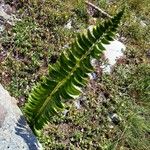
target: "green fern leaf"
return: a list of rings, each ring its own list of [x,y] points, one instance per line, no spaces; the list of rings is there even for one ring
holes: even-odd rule
[[[39,130],[43,127],[43,125],[47,123],[52,116],[58,113],[58,111],[62,110],[64,106],[62,102],[78,97],[81,92],[81,88],[87,84],[88,80],[88,73],[91,73],[93,71],[93,67],[90,62],[92,58],[99,58],[105,49],[102,44],[107,44],[114,39],[115,33],[114,33],[117,29],[119,23],[123,14],[123,11],[121,11],[109,21],[105,21],[104,25],[99,25],[91,30],[93,31],[87,30],[87,34],[79,34],[74,42],[71,46],[71,48],[62,53],[60,57],[57,62],[53,65],[49,67],[49,71],[47,76],[33,88],[29,96],[28,101],[25,105],[24,111],[30,126],[34,131]]]

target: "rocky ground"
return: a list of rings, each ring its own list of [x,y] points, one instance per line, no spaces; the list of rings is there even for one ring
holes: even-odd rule
[[[145,150],[149,149],[149,98],[149,84],[150,80],[149,55],[149,28],[150,21],[148,0],[141,1],[139,0],[128,0],[126,3],[126,11],[120,27],[118,31],[118,37],[121,42],[115,41],[112,45],[108,45],[109,50],[104,53],[108,59],[106,62],[101,60],[97,62],[92,61],[96,68],[95,72],[90,75],[89,83],[85,89],[83,95],[72,103],[67,103],[66,110],[59,116],[54,117],[50,122],[43,130],[43,135],[39,138],[45,149],[100,149],[104,150],[113,149],[129,149]],[[1,32],[0,61],[0,81],[11,94],[19,100],[19,107],[23,105],[33,84],[40,79],[41,76],[47,72],[47,65],[55,62],[59,56],[65,45],[69,44],[75,36],[77,32],[82,31],[92,25],[103,22],[104,18],[98,17],[97,13],[91,11],[87,13],[88,8],[82,0],[78,1],[74,0],[59,1],[59,0],[50,1],[30,0],[20,2],[16,0],[12,1],[4,1],[8,4],[1,0],[0,19],[1,28],[5,32]],[[91,0],[92,3],[101,8],[111,15],[115,14],[120,8],[124,4],[124,0],[114,1],[103,1]],[[1,108],[1,113],[5,115],[0,118],[3,123],[6,114],[5,110]],[[22,20],[15,23],[15,14]],[[120,58],[114,66],[119,53]],[[124,50],[122,54],[121,47]],[[122,43],[126,45],[125,47]]]

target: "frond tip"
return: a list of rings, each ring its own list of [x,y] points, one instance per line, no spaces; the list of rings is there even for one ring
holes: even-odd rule
[[[42,78],[44,79],[36,85],[32,90],[29,96],[28,101],[25,105],[24,111],[30,126],[33,130],[33,131],[41,129],[45,123],[47,123],[52,116],[58,113],[58,111],[62,110],[64,106],[63,103],[64,100],[72,99],[77,97],[80,95],[82,86],[85,86],[88,81],[88,73],[90,73],[94,70],[90,62],[91,58],[99,58],[102,54],[105,49],[102,44],[107,44],[113,40],[114,36],[123,14],[123,10],[115,16],[111,20],[105,21],[103,25],[99,25],[95,27],[92,31],[88,30],[86,34],[79,34],[76,39],[72,44],[70,48],[63,52],[57,62],[53,65],[49,67],[49,71],[47,76]]]

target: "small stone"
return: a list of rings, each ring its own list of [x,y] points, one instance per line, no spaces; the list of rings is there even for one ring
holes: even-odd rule
[[[71,29],[72,27],[72,21],[70,19],[65,26],[64,27],[64,28]]]
[[[116,113],[109,113],[109,117],[114,124],[117,125],[120,123],[121,119]]]
[[[65,109],[62,113],[64,114],[65,117],[69,111],[70,110]]]
[[[93,73],[88,73],[88,75],[90,79],[90,80],[94,80],[97,79],[97,75],[94,71]]]
[[[97,59],[91,59],[91,64],[93,67],[97,67],[96,66],[98,62]]]
[[[81,108],[80,101],[80,100],[76,100],[78,101],[74,101],[75,106],[78,110],[79,109]]]

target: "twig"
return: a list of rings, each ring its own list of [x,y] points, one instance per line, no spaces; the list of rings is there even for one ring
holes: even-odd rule
[[[85,2],[85,3],[93,8],[98,11],[105,17],[112,18],[112,16],[111,16],[107,13],[105,12],[101,9],[90,2],[86,1]]]

